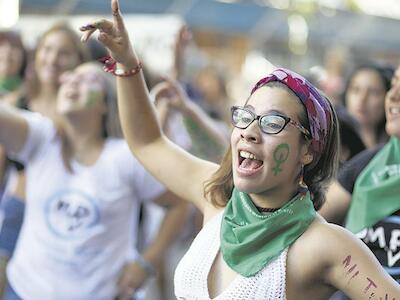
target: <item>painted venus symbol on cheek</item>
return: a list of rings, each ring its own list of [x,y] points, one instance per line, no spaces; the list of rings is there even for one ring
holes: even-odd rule
[[[273,170],[275,176],[279,174],[282,170],[281,165],[288,159],[289,153],[289,145],[285,143],[286,144],[281,144],[276,147],[273,154],[273,158],[276,164]]]

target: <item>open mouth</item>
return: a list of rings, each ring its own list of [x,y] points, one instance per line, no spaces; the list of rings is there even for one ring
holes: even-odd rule
[[[239,152],[239,168],[243,170],[252,171],[253,171],[257,170],[263,166],[263,161],[258,159],[253,153],[247,151],[241,150]]]
[[[71,89],[71,90],[66,91],[65,93],[65,97],[71,100],[72,100],[76,101],[79,97],[79,94],[75,92],[75,91]]]

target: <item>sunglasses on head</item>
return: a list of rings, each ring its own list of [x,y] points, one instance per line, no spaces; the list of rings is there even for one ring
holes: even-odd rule
[[[267,134],[277,134],[281,132],[288,124],[290,124],[297,128],[308,140],[311,136],[308,130],[303,126],[297,122],[292,120],[289,117],[276,114],[272,114],[258,115],[251,111],[243,107],[237,106],[233,106],[231,109],[231,119],[233,126],[241,129],[245,129],[256,119],[261,130],[261,131]]]

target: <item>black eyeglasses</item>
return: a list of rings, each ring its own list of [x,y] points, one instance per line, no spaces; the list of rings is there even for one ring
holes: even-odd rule
[[[242,129],[246,129],[254,120],[258,120],[258,124],[260,128],[264,133],[271,134],[278,134],[285,128],[287,124],[290,124],[297,128],[306,138],[310,138],[311,136],[308,130],[300,124],[292,120],[288,117],[276,114],[272,114],[258,115],[251,111],[245,108],[237,106],[233,106],[231,109],[231,116],[232,124],[236,127]]]

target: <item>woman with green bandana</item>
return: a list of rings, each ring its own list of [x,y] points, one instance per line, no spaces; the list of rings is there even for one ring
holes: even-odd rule
[[[175,294],[178,299],[216,299],[223,300],[255,299],[326,299],[338,288],[354,299],[392,299],[400,296],[400,287],[382,268],[369,250],[345,229],[327,223],[316,212],[324,200],[323,187],[334,175],[337,164],[338,137],[336,116],[329,101],[301,76],[286,69],[278,69],[260,80],[254,87],[248,99],[231,109],[233,129],[230,148],[219,166],[213,163],[193,157],[167,140],[161,130],[141,72],[141,64],[130,43],[119,9],[118,0],[111,0],[113,21],[102,20],[80,27],[84,34],[81,40],[86,41],[95,31],[99,31],[98,39],[108,48],[112,56],[106,62],[105,69],[117,77],[118,99],[123,131],[131,149],[147,169],[169,188],[183,198],[194,203],[204,213],[204,226],[175,271]]]
[[[400,66],[396,71],[392,81],[392,86],[387,94],[385,102],[386,124],[386,131],[391,139],[383,146],[379,146],[374,149],[362,152],[347,163],[340,172],[336,181],[328,188],[327,203],[321,208],[321,214],[328,220],[341,224],[345,224],[347,228],[361,238],[371,250],[388,273],[400,283],[400,160]]]

